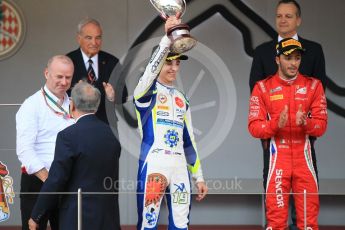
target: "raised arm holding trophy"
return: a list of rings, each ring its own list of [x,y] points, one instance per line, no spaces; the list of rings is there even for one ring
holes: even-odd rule
[[[141,137],[141,148],[138,165],[137,190],[137,205],[138,219],[137,230],[152,229],[157,229],[160,210],[163,197],[165,197],[169,212],[169,229],[187,230],[189,223],[189,215],[191,207],[192,191],[191,183],[194,182],[197,190],[195,194],[196,201],[204,200],[208,190],[203,175],[200,160],[196,146],[192,123],[190,102],[185,93],[176,88],[174,84],[178,75],[181,62],[188,59],[188,56],[170,51],[173,41],[168,35],[168,31],[177,26],[181,25],[181,19],[176,14],[166,17],[164,35],[161,39],[159,45],[155,47],[150,59],[133,93],[135,106]]]
[[[190,35],[190,27],[186,24],[179,24],[169,29],[167,32],[168,37],[172,40],[172,45],[171,43],[170,51],[178,54],[186,52],[193,48],[197,44],[197,40]],[[186,9],[186,4],[185,0],[150,0],[151,3],[165,20],[171,16],[175,16],[179,18],[185,13]]]

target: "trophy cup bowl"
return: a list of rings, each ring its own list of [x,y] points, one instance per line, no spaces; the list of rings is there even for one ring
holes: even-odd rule
[[[172,43],[170,49],[170,51],[178,54],[186,52],[191,49],[197,44],[197,40],[190,35],[190,27],[186,24],[179,24],[169,29],[167,32],[168,37],[171,39]],[[166,19],[170,16],[174,16],[180,13],[180,18],[185,12],[186,8],[186,4],[185,0],[150,0],[151,3],[164,19]]]

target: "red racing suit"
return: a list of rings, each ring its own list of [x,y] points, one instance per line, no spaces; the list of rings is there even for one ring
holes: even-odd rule
[[[309,139],[309,135],[317,137],[323,135],[326,130],[327,124],[327,110],[326,99],[321,82],[317,79],[299,74],[293,80],[287,81],[280,78],[277,74],[258,82],[255,86],[250,99],[248,123],[248,127],[249,131],[253,137],[263,139],[270,139],[269,144],[270,157],[269,162],[269,171],[267,176],[266,191],[266,198],[265,203],[266,207],[267,229],[287,229],[289,194],[292,189],[296,206],[297,220],[297,225],[299,229],[304,229],[304,197],[303,193],[305,189],[307,194],[306,203],[307,229],[318,230],[318,221],[317,223],[319,208],[318,185],[315,171],[313,165]],[[308,114],[305,125],[296,125],[296,114],[299,108],[302,104],[302,110]],[[288,107],[288,120],[286,124],[283,128],[279,128],[278,125],[280,114],[284,109],[286,104]]]

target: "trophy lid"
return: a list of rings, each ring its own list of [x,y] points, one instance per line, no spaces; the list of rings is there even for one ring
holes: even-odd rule
[[[166,18],[170,16],[175,16],[178,12],[181,13],[181,18],[183,14],[184,14],[186,9],[186,5],[185,0],[150,0],[151,4],[155,7],[158,12],[160,12],[162,16]]]

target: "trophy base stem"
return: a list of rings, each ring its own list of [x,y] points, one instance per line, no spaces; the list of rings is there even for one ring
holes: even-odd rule
[[[184,36],[186,37],[181,37],[174,40],[170,47],[171,51],[172,52],[180,54],[180,53],[184,53],[190,50],[197,44],[197,40],[190,36]]]
[[[171,40],[172,40],[172,44],[170,48],[171,49],[170,51],[178,54],[186,52],[193,48],[196,44],[197,40],[190,35],[190,30],[188,25],[184,24],[180,24],[169,29],[167,33]]]

